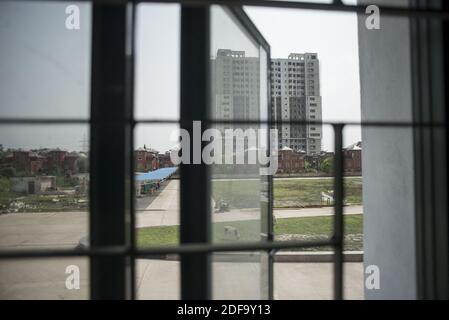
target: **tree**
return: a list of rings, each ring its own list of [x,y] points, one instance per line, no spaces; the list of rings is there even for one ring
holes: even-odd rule
[[[315,173],[317,170],[315,168],[314,169],[312,165],[309,161],[305,161],[305,163],[304,168],[306,173],[310,173],[311,172]]]
[[[0,177],[0,193],[10,192],[10,182],[8,178],[4,177]]]
[[[77,160],[78,169],[79,173],[87,173],[88,171],[88,165],[89,167],[88,158],[86,157],[82,157]]]
[[[330,158],[327,158],[322,161],[321,162],[319,166],[320,171],[327,173],[332,173],[333,171],[333,159],[329,157]]]
[[[11,167],[4,167],[6,168],[2,168],[0,172],[0,175],[6,177],[12,177],[16,176],[16,172],[15,168]]]

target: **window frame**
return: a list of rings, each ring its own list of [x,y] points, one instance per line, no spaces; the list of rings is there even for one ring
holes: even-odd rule
[[[271,224],[269,242],[230,244],[208,244],[209,218],[207,200],[199,201],[199,211],[188,219],[186,214],[198,207],[191,200],[201,200],[208,191],[208,170],[206,166],[181,166],[181,190],[189,190],[195,181],[201,181],[204,194],[188,199],[188,193],[181,192],[181,246],[135,249],[134,185],[133,158],[133,130],[137,122],[133,117],[133,90],[135,1],[104,1],[93,3],[91,119],[26,119],[0,118],[0,125],[30,124],[90,124],[91,131],[90,228],[91,246],[87,249],[0,250],[0,259],[19,259],[65,257],[91,257],[91,299],[135,299],[135,259],[155,254],[168,253],[181,254],[182,299],[210,299],[210,271],[207,255],[214,252],[254,250],[265,250],[270,253],[271,265],[273,253],[280,249],[323,246],[335,247],[334,264],[334,298],[343,299],[343,169],[344,171],[342,128],[351,123],[327,123],[333,126],[335,138],[334,175],[335,203],[334,235],[329,240],[280,242],[273,240]],[[185,74],[181,76],[181,89],[185,95],[181,100],[181,120],[145,119],[138,122],[147,124],[176,123],[190,130],[191,120],[200,118],[206,123],[213,123],[205,115],[209,92],[207,88],[208,64],[209,16],[208,9],[212,4],[229,5],[232,11],[254,37],[263,39],[242,9],[243,5],[365,13],[365,6],[353,6],[337,1],[327,4],[291,1],[245,0],[240,1],[222,0],[203,1],[195,0],[149,0],[136,2],[180,3],[182,8],[181,67]],[[429,218],[422,215],[429,199],[417,198],[417,226],[419,230],[418,260],[421,298],[448,297],[447,269],[447,199],[437,199],[440,210]],[[415,156],[418,162],[415,182],[421,182],[420,189],[447,187],[447,174],[438,176],[431,172],[431,179],[424,181],[424,159],[420,157],[425,150],[424,138],[432,142],[446,140],[445,150],[430,149],[429,160],[439,168],[447,166],[447,160],[434,162],[440,156],[446,156],[447,131],[425,137],[423,129],[446,128],[447,114],[440,120],[446,102],[437,106],[430,104],[434,117],[425,118],[421,112],[426,99],[441,99],[445,92],[426,88],[422,82],[415,82],[415,118],[413,123],[384,122],[356,123],[356,125],[381,127],[412,127],[417,130]],[[444,27],[415,25],[411,33],[417,44],[423,44],[429,49],[428,38],[417,36],[424,28],[432,38],[443,31],[447,40],[449,12],[446,4],[442,7],[437,6],[441,1],[412,1],[413,7],[380,7],[383,15],[403,16],[419,19],[445,20]],[[435,62],[431,66],[417,45],[411,49],[415,55],[414,80],[421,70],[431,70],[427,77],[440,84],[447,75],[447,68],[442,75]],[[324,122],[269,119],[264,122],[274,127],[283,124],[325,124]],[[199,85],[189,93],[186,72],[193,66],[198,73]],[[429,248],[444,255],[433,257],[430,265],[426,263],[424,250]],[[188,66],[186,52],[197,52],[203,59],[195,59],[192,66]],[[270,60],[267,59],[268,104],[270,109]],[[119,150],[120,157],[109,157],[112,140],[115,154]],[[273,298],[272,268],[270,271],[270,298]],[[197,230],[190,222],[195,219],[201,222]],[[270,181],[270,209],[272,213],[272,185]],[[222,123],[251,123],[248,121],[226,121]],[[204,273],[197,277],[191,277],[198,272],[197,265]],[[107,66],[114,67],[112,73],[106,73]],[[200,103],[196,108],[190,108],[195,101]],[[114,190],[110,186],[117,183],[120,187]],[[105,108],[113,105],[112,114]],[[437,49],[448,53],[446,47]],[[448,62],[439,55],[439,61]],[[437,219],[446,221],[442,226]],[[193,283],[198,289],[190,288]],[[115,176],[109,172],[119,172]]]

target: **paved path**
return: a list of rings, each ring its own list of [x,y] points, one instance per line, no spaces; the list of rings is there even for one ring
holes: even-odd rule
[[[68,248],[72,248],[77,245],[79,240],[88,233],[88,216],[86,212],[63,212],[61,213],[13,213],[0,215],[0,248]]]
[[[148,197],[138,199],[137,204],[138,212],[136,221],[137,227],[166,226],[175,225],[179,225],[179,180],[171,180],[162,192],[151,202]],[[275,209],[273,213],[276,218],[306,217],[319,216],[329,216],[334,214],[334,207],[322,207],[320,208],[286,209]],[[213,213],[212,221],[215,222],[254,220],[260,219],[260,209],[235,209],[222,213]],[[344,214],[361,214],[363,211],[363,206],[349,206],[344,208]]]
[[[278,176],[280,177],[275,177],[272,179],[277,180],[327,180],[334,179],[334,177],[296,177],[282,176]],[[250,181],[258,181],[261,179],[259,178],[214,178],[216,179],[212,179],[212,181],[243,181],[241,180]],[[346,179],[362,179],[362,176],[347,176],[343,178]]]
[[[71,258],[59,259],[39,259],[14,261],[4,260],[0,262],[0,299],[89,299],[89,279],[88,272],[89,266],[87,258]],[[332,299],[332,263],[274,263],[274,299]],[[260,283],[261,271],[259,263],[219,262],[212,262],[213,299],[260,299]],[[136,273],[137,295],[138,299],[179,299],[180,295],[179,284],[179,261],[149,260],[138,259]],[[345,263],[345,299],[363,299],[363,263]],[[68,290],[65,286],[66,275],[65,270],[68,265],[77,265],[80,269],[80,290]]]

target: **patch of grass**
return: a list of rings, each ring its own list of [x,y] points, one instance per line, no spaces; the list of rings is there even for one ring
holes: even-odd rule
[[[273,185],[274,201],[274,207],[305,207],[310,206],[323,205],[321,198],[321,192],[328,192],[333,190],[333,179],[274,179]],[[353,204],[362,204],[362,178],[345,178],[345,186],[346,202]]]
[[[321,192],[333,191],[333,179],[274,179],[273,183],[274,205],[275,208],[288,208],[326,205],[321,200]],[[217,180],[212,182],[212,194],[215,201],[223,200],[229,204],[231,208],[256,208],[260,206],[260,182],[257,180],[243,180],[223,181]],[[346,202],[352,204],[362,204],[362,178],[345,178],[345,186]]]
[[[276,220],[274,228],[274,235],[289,234],[297,234],[312,235],[316,234],[331,235],[333,228],[333,216],[320,216],[316,217],[287,218],[285,218]],[[344,229],[345,234],[353,234],[362,233],[363,216],[360,214],[358,215],[345,215],[344,217],[345,231]]]
[[[0,193],[0,205],[1,203],[0,212],[54,212],[77,211],[86,211],[88,208],[88,201],[86,196],[78,195],[25,195],[9,192],[9,193]]]
[[[320,216],[318,217],[311,217],[291,218],[277,219],[275,223],[274,230],[275,238],[280,241],[287,240],[309,240],[326,239],[331,236],[332,230],[333,216]],[[256,220],[248,220],[246,221],[234,221],[214,223],[212,233],[214,243],[233,242],[239,242],[260,241],[260,221]],[[158,227],[153,227],[141,228],[137,230],[137,244],[139,247],[160,246],[175,245],[179,243],[179,226],[162,226]],[[345,215],[345,250],[363,250],[363,216],[361,215]],[[240,240],[230,240],[224,235],[224,226],[232,226],[239,230],[240,236]],[[331,250],[331,248],[311,248],[308,250]]]
[[[223,200],[229,204],[231,208],[256,208],[260,206],[260,181],[256,180],[240,180],[224,181],[216,180],[212,182],[212,195],[213,199],[217,202]]]
[[[163,246],[175,245],[179,244],[179,226],[160,226],[156,227],[149,227],[137,229],[137,247]]]

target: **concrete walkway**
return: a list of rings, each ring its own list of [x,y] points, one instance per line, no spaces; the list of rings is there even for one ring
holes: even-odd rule
[[[61,213],[13,213],[0,215],[0,249],[7,248],[11,249],[16,248],[72,248],[77,245],[80,238],[88,234],[88,216],[86,212],[63,212]]]
[[[307,300],[311,299],[326,300],[333,298],[333,263],[274,263],[274,298],[281,300]],[[214,299],[260,299],[261,268],[259,263],[213,262],[212,269],[212,277],[213,287],[212,294]],[[164,299],[171,300],[180,298],[179,281],[179,262],[173,261],[140,260],[137,265],[139,281],[137,283],[138,299]],[[363,269],[363,263],[345,263],[344,276],[344,289],[345,299],[351,299],[362,300],[364,296],[363,289],[364,278]]]
[[[162,226],[179,225],[179,180],[171,180],[159,195],[151,202],[149,197],[137,199],[137,206],[138,212],[136,222],[138,228],[143,227]],[[274,209],[273,213],[276,218],[308,217],[319,216],[329,216],[334,214],[334,207],[322,207],[320,208],[284,209]],[[253,209],[233,209],[227,212],[221,213],[214,213],[212,217],[212,222],[238,221],[249,220],[256,220],[260,219],[260,211],[257,207]],[[344,208],[344,214],[361,214],[363,211],[363,206],[357,205],[355,206],[348,206]]]
[[[87,258],[59,258],[57,259],[39,259],[15,261],[5,260],[0,261],[0,299],[89,299],[89,267]],[[333,276],[331,263],[274,263],[274,299],[332,299],[332,282]],[[259,263],[217,262],[212,265],[213,299],[260,299],[261,268]],[[179,261],[149,260],[138,259],[136,265],[137,298],[142,299],[179,299],[180,295],[179,281],[180,277]],[[345,263],[345,299],[363,299],[363,263]],[[70,290],[65,287],[66,276],[65,271],[68,265],[75,265],[79,267],[80,273],[80,290]]]

